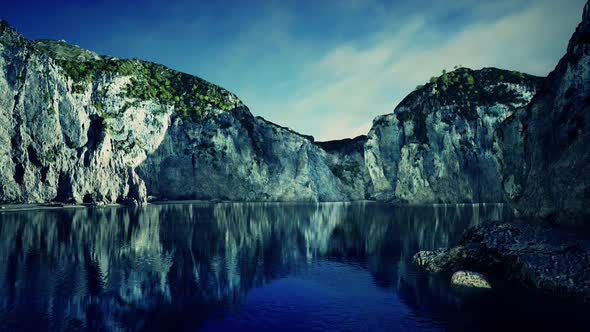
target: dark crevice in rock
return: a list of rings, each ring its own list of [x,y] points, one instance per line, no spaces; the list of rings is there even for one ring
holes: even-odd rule
[[[25,170],[22,164],[20,163],[15,164],[14,179],[18,184],[22,184],[24,180],[24,176]]]
[[[93,156],[96,152],[98,147],[104,140],[106,135],[106,131],[103,118],[96,115],[90,115],[90,125],[87,132],[87,138],[86,151],[84,155],[84,166],[89,168]]]
[[[93,203],[95,201],[92,194],[85,194],[83,198],[83,203]]]
[[[34,148],[30,145],[27,147],[28,157],[29,161],[36,167],[42,167],[42,165]]]
[[[73,195],[72,181],[70,175],[64,173],[60,173],[58,180],[57,194],[54,200],[60,202],[67,203],[71,203],[75,202]]]
[[[40,173],[41,177],[41,181],[46,183],[47,181],[47,177],[49,169],[49,167],[47,166],[45,166],[41,168]]]

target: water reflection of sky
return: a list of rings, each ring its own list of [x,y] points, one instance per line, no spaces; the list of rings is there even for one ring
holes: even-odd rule
[[[436,329],[448,325],[450,314],[463,304],[463,299],[449,290],[443,277],[430,275],[410,265],[411,256],[418,250],[438,248],[456,243],[464,229],[483,220],[499,220],[509,217],[501,205],[448,205],[399,207],[373,203],[277,204],[186,204],[152,205],[142,209],[115,208],[54,210],[2,213],[0,217],[0,328],[64,330],[79,328],[127,330],[156,330],[173,327],[191,330],[201,326],[208,330],[241,328],[303,330],[310,329],[365,330],[426,327]]]

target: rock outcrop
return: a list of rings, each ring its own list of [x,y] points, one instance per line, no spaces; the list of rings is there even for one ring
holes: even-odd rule
[[[480,271],[497,275],[504,279],[512,280],[520,284],[553,294],[576,297],[590,300],[590,241],[579,235],[550,227],[516,222],[518,223],[484,223],[468,230],[458,246],[450,249],[440,249],[434,252],[424,251],[417,253],[414,257],[414,262],[430,271],[437,272],[447,270],[455,271],[464,269]]]
[[[497,139],[497,153],[502,165],[503,185],[517,212],[524,217],[545,219],[566,226],[587,226],[590,219],[590,148],[590,4],[584,8],[583,19],[570,41],[566,54],[546,80],[542,88],[527,108],[519,110],[500,126]]]
[[[333,174],[337,176],[346,186],[349,191],[346,192],[347,196],[357,199],[369,199],[373,194],[373,188],[369,171],[365,165],[364,148],[367,140],[366,136],[362,135],[351,139],[346,139],[315,143],[327,152],[327,162]]]
[[[542,80],[530,75],[492,68],[475,71],[465,68],[461,68],[433,79],[430,83],[418,88],[403,100],[391,114],[381,116],[375,119],[365,146],[365,160],[374,190],[373,197],[380,200],[416,203],[501,202],[505,201],[498,161],[492,152],[494,133],[498,126],[518,109],[526,106],[534,95]]]
[[[299,134],[252,115],[247,108],[242,106],[195,122],[176,117],[169,127],[165,136],[159,147],[138,166],[138,173],[146,184],[148,195],[170,199],[188,199],[192,198],[237,200],[242,201],[344,201],[365,198],[359,195],[335,175],[327,158],[326,152],[313,143],[313,138]]]

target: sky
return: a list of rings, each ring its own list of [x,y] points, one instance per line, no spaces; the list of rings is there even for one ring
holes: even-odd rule
[[[339,0],[266,0],[209,1],[163,0],[124,1],[118,0],[18,0],[1,0],[0,16],[29,39],[62,39],[101,54],[130,58],[139,58],[163,64],[171,68],[195,75],[222,86],[238,95],[254,114],[302,133],[313,135],[318,140],[329,140],[366,134],[375,116],[392,112],[395,106],[418,85],[457,65],[473,68],[496,67],[545,76],[552,70],[565,52],[569,39],[580,21],[585,0]]]

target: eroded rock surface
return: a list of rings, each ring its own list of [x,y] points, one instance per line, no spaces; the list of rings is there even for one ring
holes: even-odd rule
[[[2,20],[0,24],[0,203],[38,203],[57,201],[70,203],[125,202],[135,205],[145,203],[148,196],[154,199],[221,199],[247,201],[341,201],[371,198],[409,202],[495,202],[504,200],[492,151],[491,135],[499,122],[527,103],[535,92],[541,79],[519,73],[488,68],[477,72],[463,68],[437,78],[414,92],[391,114],[377,118],[369,136],[330,142],[314,142],[313,138],[253,116],[237,96],[202,79],[149,62],[102,56],[61,41],[27,40]]]

